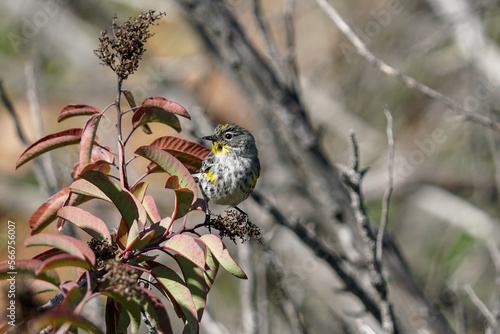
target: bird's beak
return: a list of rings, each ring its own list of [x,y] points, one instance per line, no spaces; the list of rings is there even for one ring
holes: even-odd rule
[[[213,139],[213,137],[211,136],[203,136],[205,137],[201,137],[203,138],[201,139],[208,140],[212,141]]]

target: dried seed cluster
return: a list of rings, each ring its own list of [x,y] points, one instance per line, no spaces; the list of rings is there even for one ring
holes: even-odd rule
[[[247,216],[234,209],[225,210],[226,216],[218,215],[212,215],[211,213],[210,219],[207,223],[207,227],[217,229],[221,238],[227,236],[235,243],[237,237],[243,242],[254,239],[259,241],[261,237],[260,229],[254,224],[249,221]]]
[[[96,256],[97,262],[97,267],[100,268],[104,267],[107,261],[115,258],[118,253],[118,249],[115,244],[111,244],[108,240],[92,238],[89,242],[87,242],[88,246],[92,249]]]
[[[103,64],[109,66],[121,79],[125,79],[131,74],[137,70],[140,60],[146,49],[144,47],[146,42],[153,34],[149,31],[149,27],[157,20],[166,14],[162,12],[156,15],[154,10],[150,10],[149,12],[140,14],[136,19],[131,18],[118,26],[116,15],[113,19],[111,37],[107,30],[102,31],[99,38],[100,46],[93,51]]]
[[[107,272],[103,277],[111,286],[115,286],[118,291],[129,299],[139,296],[138,295],[139,290],[135,289],[139,276],[135,270],[123,264],[117,260],[110,260],[105,264],[105,269]]]

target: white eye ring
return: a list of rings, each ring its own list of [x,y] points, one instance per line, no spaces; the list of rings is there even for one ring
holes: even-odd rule
[[[230,133],[226,133],[224,136],[225,138],[229,140],[232,139],[233,135]]]

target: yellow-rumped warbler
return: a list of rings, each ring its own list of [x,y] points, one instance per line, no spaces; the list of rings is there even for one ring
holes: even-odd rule
[[[258,151],[255,143],[255,139],[249,131],[235,124],[226,124],[222,125],[218,125],[213,134],[202,138],[212,141],[212,150],[203,161],[199,174],[197,175],[202,193],[206,200],[216,204],[232,206],[244,213],[243,211],[236,207],[240,203],[249,197],[253,191],[260,173],[260,163],[258,157]]]

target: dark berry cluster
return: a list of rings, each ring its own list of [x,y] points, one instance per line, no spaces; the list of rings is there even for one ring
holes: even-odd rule
[[[248,220],[248,216],[234,209],[225,210],[226,216],[210,214],[210,218],[206,226],[218,230],[220,237],[229,237],[235,243],[237,237],[243,242],[254,239],[255,240],[260,240],[261,236],[260,229],[254,224]]]

